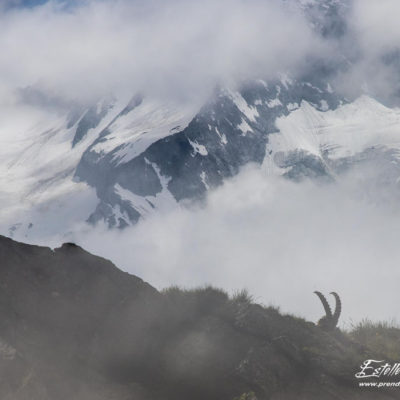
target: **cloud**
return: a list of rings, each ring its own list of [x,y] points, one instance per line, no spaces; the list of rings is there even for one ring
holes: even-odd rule
[[[10,88],[37,85],[50,92],[71,98],[82,97],[94,97],[118,90],[136,91],[141,90],[154,91],[160,94],[185,96],[206,92],[218,82],[266,76],[292,68],[302,62],[308,54],[315,51],[320,45],[302,15],[285,9],[273,0],[240,0],[196,1],[170,0],[130,1],[118,0],[114,1],[83,1],[72,7],[66,7],[66,3],[51,1],[44,5],[28,9],[17,9],[0,13],[0,86],[7,84]]]
[[[219,81],[230,84],[245,79],[270,77],[278,72],[301,71],[308,60],[318,58],[329,64],[346,61],[335,83],[348,97],[357,97],[363,90],[388,103],[397,101],[400,90],[399,70],[400,66],[400,32],[396,17],[399,6],[395,0],[384,0],[378,3],[355,0],[348,1],[352,7],[337,15],[347,15],[347,33],[339,39],[322,38],[313,31],[309,20],[297,8],[284,5],[296,1],[260,0],[206,0],[199,2],[192,0],[134,0],[87,0],[79,2],[54,0],[32,8],[16,8],[0,11],[0,99],[9,98],[9,92],[17,87],[36,86],[55,97],[90,101],[113,92],[125,91],[132,92],[142,91],[181,98],[185,101],[192,96],[204,98]],[[308,16],[322,23],[330,14],[319,14],[323,8],[314,7]]]
[[[359,96],[360,92],[366,92],[376,98],[390,105],[400,105],[400,80],[399,76],[400,64],[400,28],[396,17],[400,11],[400,4],[394,0],[385,0],[378,2],[358,0],[352,0],[352,7],[347,19],[349,29],[341,44],[341,51],[346,58],[349,64],[343,73],[339,74],[336,85],[349,97]]]
[[[153,216],[133,227],[121,232],[109,231],[98,229],[89,233],[75,235],[71,238],[91,251],[111,259],[121,268],[139,276],[159,288],[175,284],[190,287],[209,283],[233,291],[247,288],[259,302],[281,306],[282,310],[316,320],[323,315],[321,304],[312,292],[317,289],[327,293],[333,290],[339,292],[343,299],[343,322],[349,326],[350,322],[367,317],[377,320],[400,318],[397,303],[400,254],[398,239],[400,232],[399,194],[396,188],[382,192],[371,171],[365,168],[356,170],[336,184],[322,186],[308,182],[299,184],[268,176],[258,167],[249,167],[209,195],[206,206],[192,209],[183,208]]]
[[[394,0],[383,0],[379,2],[355,0],[353,11],[353,26],[359,37],[363,50],[367,51],[371,54],[383,55],[388,52],[399,49],[400,45],[400,28],[397,17],[400,12],[400,5],[398,1]]]

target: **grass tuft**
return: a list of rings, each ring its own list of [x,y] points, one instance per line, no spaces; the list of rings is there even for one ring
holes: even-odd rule
[[[400,326],[395,321],[385,322],[387,321],[373,322],[369,319],[365,319],[360,322],[352,326],[352,329],[349,334],[353,339],[369,348],[373,351],[384,355],[389,359],[400,359]]]

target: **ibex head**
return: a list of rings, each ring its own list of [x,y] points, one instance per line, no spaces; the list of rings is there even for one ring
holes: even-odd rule
[[[341,312],[341,301],[339,295],[335,292],[329,293],[334,296],[335,300],[335,309],[333,313],[325,296],[319,291],[314,292],[319,298],[324,308],[326,315],[318,321],[318,325],[323,329],[328,331],[336,329]]]

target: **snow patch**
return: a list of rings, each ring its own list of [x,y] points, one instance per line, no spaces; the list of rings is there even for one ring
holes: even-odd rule
[[[205,172],[203,170],[200,175],[200,177],[207,191],[208,189],[209,191],[209,186],[206,181],[207,176]]]
[[[147,149],[150,145],[156,141],[186,128],[193,119],[198,111],[198,107],[190,105],[184,106],[170,103],[165,104],[155,100],[145,99],[140,105],[136,107],[128,113],[117,118],[109,127],[112,135],[104,137],[107,140],[97,143],[91,150],[101,154],[107,154],[119,148],[114,154],[114,160],[119,164],[126,163],[139,155]]]
[[[178,205],[176,200],[168,189],[168,184],[171,179],[162,175],[157,165],[146,160],[147,163],[152,166],[158,177],[162,186],[162,190],[154,196],[140,196],[124,188],[117,183],[114,187],[115,193],[120,196],[121,200],[130,202],[131,206],[139,212],[143,218],[155,212],[164,212],[172,209]]]
[[[225,134],[221,134],[217,126],[216,129],[215,127],[216,132],[220,138],[222,144],[225,145],[228,143],[227,139]]]
[[[315,86],[308,82],[304,83],[304,85],[309,87],[320,93],[323,93],[323,91],[319,88]]]
[[[244,136],[247,132],[253,132],[253,130],[243,118],[241,122],[238,126],[238,130],[239,128],[243,133]]]
[[[279,98],[275,98],[277,99],[268,100],[270,101],[265,101],[265,102],[269,108],[273,108],[278,106],[282,106],[282,104]]]
[[[320,107],[322,111],[326,111],[329,110],[329,106],[327,102],[325,101],[327,100],[321,100],[320,103]]]
[[[287,109],[290,111],[292,111],[298,109],[299,107],[298,103],[288,103],[287,105]]]
[[[259,113],[255,107],[249,106],[245,99],[243,98],[239,92],[236,92],[230,91],[229,94],[235,104],[238,108],[250,121],[254,122],[256,121],[256,117],[259,117]]]
[[[285,88],[288,89],[290,85],[294,84],[293,83],[293,80],[286,74],[280,74],[280,81]]]
[[[319,157],[323,154],[332,159],[338,159],[353,156],[370,148],[382,146],[400,151],[400,108],[389,109],[377,101],[367,96],[362,96],[352,103],[345,104],[334,110],[320,111],[306,102],[302,102],[300,108],[287,115],[277,119],[276,125],[280,132],[269,135],[268,149],[273,153],[303,150]]]
[[[202,156],[207,156],[208,154],[208,152],[205,146],[197,143],[197,142],[192,141],[189,139],[188,138],[189,142],[190,143],[194,150],[194,154],[191,155],[196,156],[194,155],[198,153],[199,154]]]

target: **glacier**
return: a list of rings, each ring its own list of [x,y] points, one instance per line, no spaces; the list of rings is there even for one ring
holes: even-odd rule
[[[90,108],[81,111],[80,116],[71,122],[71,113],[62,114],[23,104],[16,104],[4,111],[0,131],[2,143],[0,152],[1,166],[1,233],[23,240],[63,233],[67,236],[76,229],[101,223],[111,228],[124,228],[153,213],[181,206],[188,201],[201,200],[208,192],[239,172],[247,163],[258,163],[271,175],[280,175],[293,180],[312,179],[335,181],[348,169],[360,163],[373,160],[385,160],[395,186],[400,176],[398,169],[400,144],[400,109],[386,106],[369,96],[364,95],[350,102],[336,94],[327,83],[290,80],[283,76],[273,82],[258,81],[248,83],[239,89],[218,88],[205,106],[189,105],[180,107],[139,96],[102,100]],[[76,140],[78,130],[81,136]]]

